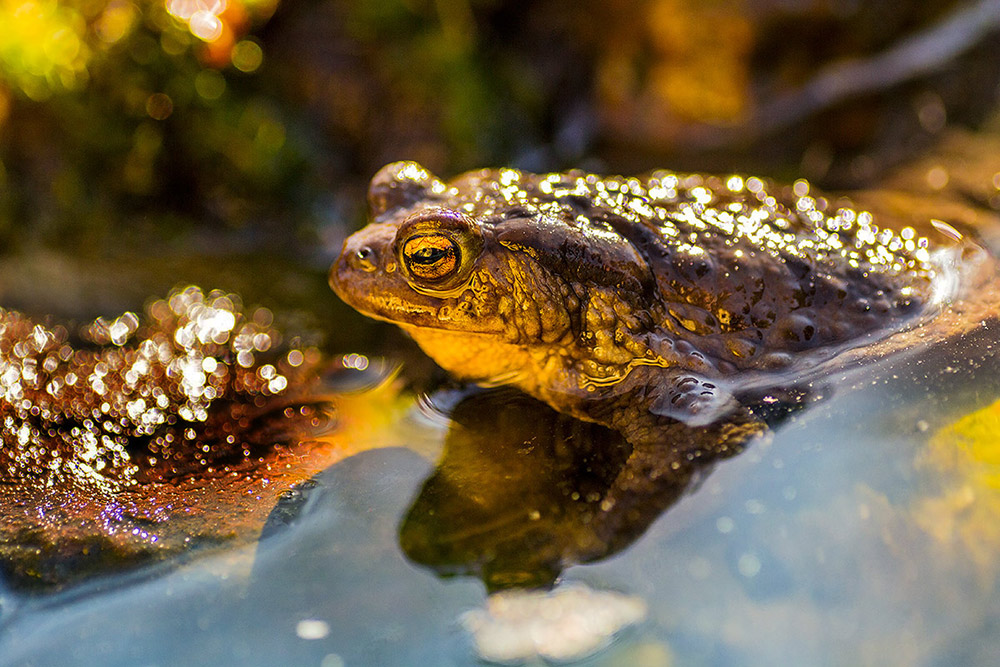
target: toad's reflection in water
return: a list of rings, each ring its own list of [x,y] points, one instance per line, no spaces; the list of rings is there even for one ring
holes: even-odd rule
[[[400,542],[405,555],[445,576],[468,574],[480,577],[491,591],[517,587],[551,586],[566,566],[602,559],[628,546],[708,470],[713,461],[736,453],[766,427],[747,412],[741,418],[709,427],[695,428],[678,425],[668,436],[687,439],[683,447],[630,444],[621,434],[597,424],[576,420],[509,388],[474,394],[455,407],[442,458],[412,504],[400,528]],[[699,451],[699,457],[683,456],[680,451]]]

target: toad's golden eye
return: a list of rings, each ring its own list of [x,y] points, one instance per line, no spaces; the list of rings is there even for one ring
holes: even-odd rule
[[[402,247],[402,257],[410,274],[416,278],[428,281],[436,281],[444,279],[452,275],[457,269],[461,260],[459,246],[450,238],[442,234],[428,234],[410,237]]]
[[[402,222],[396,232],[394,243],[394,252],[401,268],[401,272],[411,288],[421,293],[434,296],[452,295],[457,290],[463,289],[473,272],[483,249],[483,237],[478,224],[471,218],[459,212],[446,209],[432,208],[417,212]]]

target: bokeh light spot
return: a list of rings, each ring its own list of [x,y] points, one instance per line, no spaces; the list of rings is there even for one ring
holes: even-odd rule
[[[278,152],[284,144],[286,136],[285,128],[277,119],[265,118],[260,124],[257,130],[254,140],[255,145],[264,152],[273,154]]]
[[[226,82],[224,77],[217,70],[206,69],[197,74],[194,81],[195,88],[197,92],[203,99],[211,101],[219,99],[225,91],[226,87]]]
[[[262,63],[263,57],[263,52],[260,46],[255,42],[251,40],[243,40],[235,45],[232,52],[232,64],[241,71],[249,73],[257,70]]]
[[[163,51],[169,55],[179,55],[187,49],[190,39],[186,33],[182,33],[178,31],[169,31],[162,34],[160,40],[160,44]]]
[[[96,23],[95,29],[98,36],[105,43],[112,44],[117,42],[130,33],[138,15],[138,10],[132,3],[115,0],[108,5]]]
[[[184,21],[188,21],[200,8],[197,0],[170,0],[166,6],[168,12],[175,17]]]
[[[64,28],[54,32],[44,44],[44,50],[47,56],[54,62],[58,64],[70,66],[77,55],[79,54],[81,46],[80,41],[76,34],[70,28]]]
[[[170,97],[162,93],[154,93],[147,98],[146,106],[146,110],[149,116],[156,120],[164,120],[172,114],[173,110],[173,103]]]
[[[190,32],[203,41],[210,42],[217,40],[223,34],[223,25],[219,17],[207,10],[199,10],[192,15],[189,24]]]

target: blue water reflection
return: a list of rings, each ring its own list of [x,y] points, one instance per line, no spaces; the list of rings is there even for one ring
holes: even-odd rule
[[[800,664],[986,664],[996,655],[995,620],[1000,617],[995,561],[981,558],[1000,549],[985,527],[960,523],[968,505],[928,523],[929,508],[949,506],[932,502],[969,483],[952,469],[924,461],[931,436],[961,415],[1000,398],[1000,363],[990,354],[997,325],[990,323],[973,334],[926,351],[843,375],[813,389],[825,398],[789,419],[768,439],[721,463],[627,549],[599,563],[569,567],[562,579],[640,597],[649,605],[648,619],[583,664]],[[165,572],[52,597],[15,599],[8,593],[0,651],[2,664],[133,664],[462,665],[476,662],[472,641],[458,621],[463,612],[484,605],[485,586],[473,577],[440,578],[406,560],[398,545],[399,525],[434,466],[406,448],[392,448],[361,453],[321,474],[288,526],[277,526],[255,549],[200,558]],[[938,530],[944,518],[955,522],[953,534]]]

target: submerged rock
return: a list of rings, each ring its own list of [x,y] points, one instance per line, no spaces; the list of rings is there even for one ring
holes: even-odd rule
[[[503,663],[541,658],[550,661],[565,661],[585,658],[608,644],[616,633],[643,620],[647,613],[647,605],[642,599],[610,591],[596,591],[581,583],[563,585],[550,591],[507,591],[491,595],[484,608],[466,612],[461,619],[462,626],[472,634],[480,659]]]

